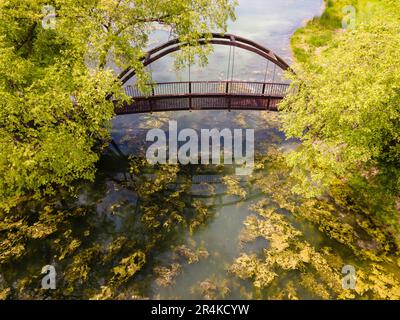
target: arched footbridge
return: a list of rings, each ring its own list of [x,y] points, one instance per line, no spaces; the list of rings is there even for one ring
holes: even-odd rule
[[[199,45],[208,44],[230,46],[227,79],[207,81],[190,81],[190,67],[189,71],[189,81],[152,83],[147,85],[146,95],[135,86],[126,83],[135,76],[135,70],[127,69],[120,74],[120,79],[128,96],[133,98],[123,106],[116,108],[116,114],[146,113],[164,111],[193,110],[210,110],[214,109],[221,110],[266,110],[277,111],[277,105],[285,96],[288,92],[290,85],[280,80],[276,80],[275,73],[291,70],[289,65],[281,58],[270,50],[255,42],[239,36],[228,34],[218,34],[214,33],[209,37],[203,37],[198,40]],[[265,77],[264,81],[258,82],[233,80],[233,75],[235,56],[235,48],[239,48],[256,54],[266,59]],[[188,44],[175,39],[167,42],[149,51],[143,60],[143,65],[147,66],[169,54],[177,51]],[[269,66],[273,71],[272,79],[266,80]]]

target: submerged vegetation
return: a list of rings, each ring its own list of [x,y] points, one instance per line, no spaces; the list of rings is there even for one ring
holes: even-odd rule
[[[57,197],[53,202],[48,201],[45,207],[35,209],[38,221],[29,226],[14,225],[2,231],[5,237],[2,241],[1,264],[1,273],[5,275],[2,279],[2,297],[9,295],[14,298],[45,297],[50,294],[54,298],[80,297],[85,298],[127,298],[140,297],[141,290],[134,284],[125,293],[124,286],[146,265],[153,265],[152,254],[170,243],[174,243],[180,232],[188,228],[193,232],[212,216],[213,209],[191,197],[191,172],[186,171],[187,167],[163,165],[157,168],[148,166],[144,160],[136,158],[129,160],[129,172],[125,178],[105,177],[95,183],[100,184],[112,184],[113,194],[106,195],[94,194],[89,190],[81,193],[87,200],[76,201],[71,198],[67,203],[60,204]],[[208,254],[200,247],[194,249],[181,245],[174,248],[175,262],[170,267],[154,266],[154,272],[160,285],[166,285],[171,282],[170,278],[179,271],[179,262],[194,263],[200,259],[206,259]],[[42,266],[35,266],[33,257],[44,254],[57,267],[60,290],[44,291],[39,286],[41,275],[37,271]],[[117,195],[121,189],[131,193],[136,201],[132,204]],[[109,204],[99,209],[92,206],[103,196],[103,202]],[[22,264],[31,266],[29,270],[21,270],[17,267]],[[18,279],[11,289],[10,279]],[[151,173],[146,174],[147,168]],[[92,199],[93,195],[99,199]]]
[[[240,239],[245,242],[251,242],[261,237],[266,239],[268,243],[261,256],[242,253],[228,270],[242,279],[252,279],[256,298],[298,299],[299,292],[304,299],[304,291],[309,298],[336,299],[362,298],[379,299],[400,299],[400,264],[399,245],[390,229],[375,224],[366,211],[347,202],[348,191],[342,186],[335,186],[329,194],[319,198],[306,198],[293,194],[292,189],[296,182],[289,178],[291,170],[281,152],[272,148],[267,156],[259,160],[268,174],[255,175],[250,183],[257,185],[266,197],[251,207],[255,214],[246,218]],[[357,271],[357,280],[355,290],[347,290],[342,287],[342,267],[349,264],[354,266]],[[319,228],[321,237],[317,238],[310,237],[307,229],[309,225]],[[279,294],[270,296],[268,292],[279,292]],[[287,280],[282,283],[282,277]]]

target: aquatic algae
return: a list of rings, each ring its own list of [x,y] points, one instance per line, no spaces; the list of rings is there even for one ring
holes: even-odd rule
[[[342,201],[348,189],[344,184],[338,197],[338,185],[334,193],[318,198],[303,197],[292,192],[292,186],[295,182],[289,175],[284,156],[280,151],[271,149],[268,155],[262,158],[263,165],[258,167],[264,169],[264,176],[255,172],[250,182],[262,190],[265,195],[264,199],[259,201],[251,207],[258,215],[247,216],[244,222],[244,228],[240,236],[241,242],[253,241],[259,237],[266,238],[268,245],[264,250],[263,257],[241,253],[228,268],[229,272],[241,279],[251,280],[254,287],[253,297],[295,299],[300,296],[316,297],[326,299],[343,299],[362,298],[395,299],[399,297],[400,279],[400,270],[396,264],[398,252],[391,236],[391,231],[386,229],[384,225],[379,225],[377,220],[372,220],[368,211],[355,206],[343,207],[343,203],[336,201],[336,197]],[[355,266],[357,277],[355,290],[343,289],[341,268],[349,261]],[[301,230],[297,224],[302,221],[310,223],[318,228],[323,239],[330,239],[334,242],[325,241],[325,245],[321,246]],[[294,287],[290,278],[298,278]],[[347,248],[351,251],[350,255],[343,256]]]

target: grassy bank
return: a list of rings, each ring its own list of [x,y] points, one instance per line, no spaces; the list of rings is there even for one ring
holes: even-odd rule
[[[342,20],[348,21],[349,15],[345,8],[349,6],[353,6],[355,10],[355,16],[356,26],[365,23],[374,12],[382,10],[388,7],[388,4],[383,1],[377,0],[325,0],[325,9],[323,13],[320,17],[316,17],[309,21],[306,26],[297,30],[291,40],[292,50],[297,61],[301,63],[310,63],[315,55],[319,53],[323,48],[331,44],[336,36],[342,32]]]

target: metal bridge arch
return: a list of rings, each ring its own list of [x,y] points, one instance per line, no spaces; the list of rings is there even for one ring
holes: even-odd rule
[[[211,39],[209,36],[205,35],[198,39],[198,44],[201,45],[211,44],[218,45],[222,45],[240,48],[254,53],[268,60],[285,71],[287,70],[291,70],[289,65],[284,60],[269,49],[253,41],[237,35],[227,34],[211,33]],[[183,47],[188,45],[188,44],[177,39],[173,39],[165,43],[150,50],[142,60],[143,65],[146,66],[158,60],[171,53],[178,51]],[[135,71],[131,68],[128,68],[119,75],[120,81],[124,84],[135,75]]]

